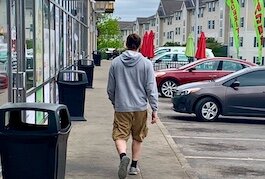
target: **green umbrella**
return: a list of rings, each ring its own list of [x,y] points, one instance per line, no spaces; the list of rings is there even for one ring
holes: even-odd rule
[[[187,57],[194,57],[195,50],[194,45],[194,41],[192,33],[190,33],[187,40],[185,54]]]

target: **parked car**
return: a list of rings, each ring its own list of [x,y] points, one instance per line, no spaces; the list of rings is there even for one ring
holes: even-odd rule
[[[0,94],[4,92],[6,88],[7,90],[8,87],[8,77],[6,73],[1,71],[0,72]]]
[[[169,69],[159,70],[155,72],[156,80],[158,89],[161,95],[165,97],[172,97],[174,91],[176,91],[177,86],[188,83],[206,80],[212,80],[242,69],[248,67],[252,66],[256,66],[256,64],[242,60],[238,59],[234,59],[225,57],[216,57],[214,58],[204,59],[196,60],[196,61],[183,66],[177,69]]]
[[[177,68],[186,64],[189,63],[188,58],[184,53],[176,52],[167,52],[162,54],[158,56],[157,56],[152,59],[154,70],[166,69],[171,68]]]
[[[170,52],[177,52],[185,54],[186,47],[175,46],[172,46],[168,47],[160,47],[156,48],[155,52],[154,53],[155,57],[159,55],[162,55],[163,53]],[[215,57],[212,51],[212,49],[210,49],[206,48],[206,57],[209,58]]]
[[[196,82],[183,85],[177,87],[176,91],[172,99],[173,109],[178,112],[187,113],[195,113],[197,118],[204,121],[213,121],[217,119],[219,115],[228,116],[244,116],[261,117],[265,117],[265,66],[260,67],[256,66],[257,67],[249,67],[215,80],[211,81]]]

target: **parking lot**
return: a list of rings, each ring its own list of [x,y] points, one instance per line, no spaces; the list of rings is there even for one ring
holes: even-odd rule
[[[159,98],[159,115],[160,119],[169,132],[171,136],[190,165],[197,173],[199,177],[204,179],[223,178],[247,178],[245,179],[254,178],[265,178],[265,127],[265,119],[259,118],[235,117],[220,117],[220,120],[213,122],[203,122],[197,121],[195,115],[183,114],[174,112],[172,109],[171,99],[167,98]]]

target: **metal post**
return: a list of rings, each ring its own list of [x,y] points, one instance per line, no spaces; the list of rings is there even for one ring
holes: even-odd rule
[[[16,0],[16,42],[17,60],[17,64],[16,83],[17,97],[16,102],[25,102],[26,100],[25,95],[26,97],[25,86],[25,22],[24,5],[24,1]]]
[[[11,81],[13,77],[12,76],[12,65],[11,48],[11,43],[12,45],[11,40],[11,5],[10,0],[6,0],[7,19],[7,25],[8,39],[7,37],[8,41],[7,40],[8,44],[8,68],[7,66],[8,70],[7,69],[8,73],[9,84],[8,93],[8,102],[12,102],[13,100],[12,89],[11,84],[12,86],[12,81]]]
[[[196,0],[195,11],[195,41],[194,39],[195,43],[195,50],[197,50],[198,36],[198,21],[199,7],[199,0]]]

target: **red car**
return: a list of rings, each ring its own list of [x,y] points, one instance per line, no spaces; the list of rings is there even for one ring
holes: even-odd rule
[[[7,88],[8,84],[7,75],[3,74],[0,73],[0,94],[4,92],[2,91]]]
[[[201,59],[183,66],[177,69],[173,68],[169,69],[159,70],[155,72],[156,80],[158,89],[160,93],[163,97],[172,97],[174,91],[176,90],[177,86],[188,83],[193,82],[208,80],[212,80],[226,75],[244,68],[252,66],[257,66],[256,64],[242,60],[238,59],[234,59],[226,57],[214,57],[216,58]]]

